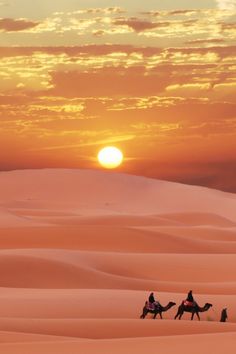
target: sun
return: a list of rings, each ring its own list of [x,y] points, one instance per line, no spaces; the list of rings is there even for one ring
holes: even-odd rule
[[[111,146],[107,146],[100,150],[97,157],[99,162],[104,168],[111,169],[117,168],[123,161],[123,153],[118,148]]]

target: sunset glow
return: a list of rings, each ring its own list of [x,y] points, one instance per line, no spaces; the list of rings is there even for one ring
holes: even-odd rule
[[[236,81],[235,77],[236,57],[235,1],[205,0],[147,1],[88,1],[61,0],[54,2],[43,0],[38,3],[27,0],[0,1],[0,40],[0,139],[1,143],[0,170],[53,167],[95,169],[99,167],[95,158],[99,147],[121,144],[129,162],[121,166],[121,172],[200,185],[236,192],[235,172],[236,168]]]

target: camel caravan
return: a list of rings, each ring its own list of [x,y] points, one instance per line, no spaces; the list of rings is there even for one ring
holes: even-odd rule
[[[200,319],[199,313],[208,311],[212,306],[212,304],[208,303],[207,303],[202,307],[200,307],[194,299],[192,294],[192,290],[190,290],[186,299],[182,301],[174,318],[175,319],[181,319],[185,311],[186,312],[191,313],[191,319],[192,321],[195,315],[196,315],[198,319],[199,321]],[[143,308],[143,311],[140,317],[140,318],[144,319],[148,313],[154,314],[153,318],[155,319],[158,314],[162,320],[162,313],[167,311],[171,308],[177,304],[174,302],[169,302],[166,306],[162,306],[159,301],[156,301],[154,297],[154,293],[151,293]],[[224,310],[224,320],[222,321],[222,317],[223,315],[221,315],[221,322],[222,322],[226,322],[225,321],[227,317],[226,310],[225,308],[222,312],[222,314]]]

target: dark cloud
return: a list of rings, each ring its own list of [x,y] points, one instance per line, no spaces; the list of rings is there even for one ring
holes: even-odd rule
[[[24,19],[20,19],[2,18],[4,19],[0,19],[0,30],[2,30],[8,32],[16,32],[25,30],[33,28],[39,25],[39,23],[37,22],[32,21]]]
[[[167,28],[176,26],[176,24],[178,24],[186,28],[191,26],[197,22],[197,20],[193,19],[194,20],[180,21],[165,21],[153,22],[147,21],[137,18],[122,18],[114,21],[114,25],[123,26],[127,26],[136,32],[143,32],[147,30],[157,29],[162,28],[166,29]]]
[[[189,15],[193,14],[198,13],[201,11],[199,10],[173,10],[175,11],[171,11],[167,14],[172,15]]]
[[[158,28],[167,27],[172,24],[169,22],[152,22],[141,20],[137,18],[132,18],[128,19],[120,19],[116,20],[113,22],[115,25],[122,26],[127,26],[137,32],[142,32],[149,29],[153,29]]]

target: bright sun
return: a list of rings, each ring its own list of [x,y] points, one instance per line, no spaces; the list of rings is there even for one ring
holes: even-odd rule
[[[108,146],[100,150],[98,154],[98,160],[100,164],[104,167],[108,169],[112,169],[117,167],[122,163],[123,159],[123,155],[121,151],[117,148],[112,146]]]

